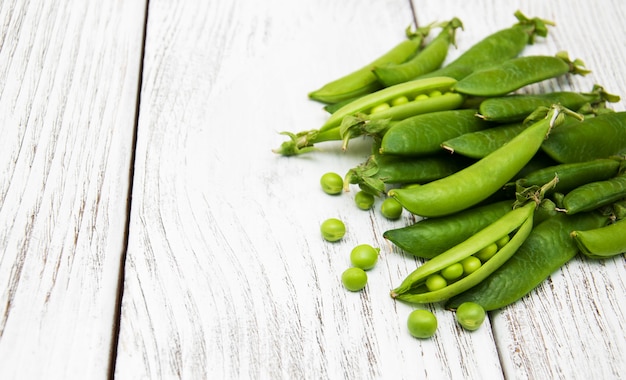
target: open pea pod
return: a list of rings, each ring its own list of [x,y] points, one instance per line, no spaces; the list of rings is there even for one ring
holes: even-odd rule
[[[391,291],[391,297],[410,303],[426,303],[444,301],[473,287],[486,278],[509,259],[529,236],[533,226],[533,217],[536,206],[536,202],[531,202],[510,211],[496,221],[459,244],[426,262],[406,277],[404,281],[396,288]],[[494,244],[497,249],[476,269],[464,274],[450,283],[445,283],[435,288],[428,285],[429,279],[442,273],[448,268],[454,265],[467,263],[467,259],[473,257],[477,259],[476,255]],[[497,243],[503,241],[504,245]]]
[[[588,230],[573,230],[570,235],[573,239],[582,254],[590,258],[597,259],[607,258],[626,253],[626,219],[621,219],[609,225]]]

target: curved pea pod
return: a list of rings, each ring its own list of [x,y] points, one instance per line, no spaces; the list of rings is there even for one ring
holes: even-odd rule
[[[594,210],[604,206],[610,205],[619,200],[626,197],[626,173],[606,180],[593,182],[582,185],[567,193],[562,201],[562,207],[567,213],[571,215],[581,212]]]
[[[626,253],[626,219],[621,219],[609,225],[588,230],[574,230],[570,234],[582,254],[593,259],[601,259],[615,256]]]
[[[373,72],[379,82],[386,87],[411,80],[419,76],[433,71],[442,65],[448,53],[449,46],[454,43],[455,32],[457,28],[462,27],[462,22],[457,18],[453,18],[452,20],[444,24],[441,32],[429,43],[411,59],[399,64],[390,63],[374,67]]]
[[[487,311],[500,309],[513,303],[528,294],[578,253],[578,249],[569,233],[574,229],[587,229],[600,227],[607,223],[609,217],[593,212],[571,216],[560,213],[556,216],[548,219],[534,227],[531,233],[515,254],[504,264],[476,286],[452,298],[445,304],[448,309],[456,309],[461,303],[470,301],[478,303]]]
[[[441,152],[441,144],[448,139],[467,133],[491,127],[491,124],[475,116],[475,110],[469,109],[459,109],[434,112],[414,116],[400,121],[388,129],[382,138],[380,149],[380,153],[407,156],[422,156]]]
[[[542,150],[558,162],[567,163],[586,161],[598,158],[605,158],[626,152],[626,112],[610,112],[587,118],[582,121],[571,119],[554,131],[542,145]]]
[[[537,18],[528,18],[519,11],[514,14],[518,21],[517,23],[508,28],[503,29],[491,34],[476,43],[466,50],[457,58],[443,67],[430,73],[422,75],[418,78],[424,78],[434,76],[445,76],[454,78],[460,80],[474,71],[495,65],[517,56],[522,52],[527,45],[533,43],[535,36],[545,37],[548,33],[547,25],[554,25],[551,21],[544,20]]]
[[[469,166],[447,177],[419,186],[403,189],[393,189],[388,192],[389,196],[394,197],[405,209],[414,214],[426,217],[431,217],[447,215],[472,207],[495,193],[516,175],[534,156],[551,129],[563,119],[565,109],[555,106],[549,110],[539,110],[537,114],[546,114],[543,118],[531,125],[514,138],[507,144]]]
[[[480,159],[486,156],[501,147],[516,136],[527,127],[522,123],[513,123],[511,124],[500,125],[478,131],[471,132],[455,137],[442,143],[442,148],[454,153],[475,159]]]
[[[595,85],[590,93],[565,91],[535,94],[516,94],[499,97],[490,98],[483,100],[479,106],[479,116],[487,120],[501,122],[514,122],[523,120],[539,107],[543,106],[548,107],[554,104],[558,104],[569,109],[578,110],[582,107],[588,104],[593,105],[605,102],[616,102],[620,100],[619,96],[607,93],[602,86]]]
[[[419,184],[429,182],[449,175],[469,165],[468,160],[459,160],[448,155],[436,155],[424,157],[410,158],[396,156],[373,154],[366,161],[348,171],[345,177],[344,183],[346,187],[352,184],[358,185],[361,189],[374,195],[382,195],[386,190],[386,184]]]
[[[382,119],[397,120],[423,113],[441,110],[458,108],[463,102],[464,96],[450,92],[451,87],[457,82],[454,78],[440,77],[414,80],[385,88],[359,98],[349,103],[332,113],[319,130],[323,131],[339,127],[345,117],[360,114],[373,119]],[[439,96],[431,96],[435,93]]]
[[[553,189],[553,191],[560,192],[568,192],[585,184],[610,179],[617,175],[621,165],[621,160],[615,159],[597,159],[589,161],[566,164],[559,164],[543,168],[530,173],[516,181],[517,187],[540,186],[551,180],[556,175],[558,178],[558,182]]]
[[[536,206],[533,201],[523,206],[512,210],[496,221],[457,245],[426,262],[406,277],[400,286],[392,290],[391,294],[393,298],[412,303],[425,303],[443,301],[463,292],[478,284],[502,265],[511,257],[526,239],[532,230],[533,222],[533,214]],[[461,262],[471,256],[475,255],[483,249],[494,244],[502,238],[507,238],[508,241],[477,269],[450,283],[438,289],[429,289],[426,282],[429,277],[441,273],[444,269]]]
[[[560,52],[555,56],[526,56],[513,58],[496,66],[474,72],[457,82],[452,89],[457,92],[468,95],[486,97],[493,97],[505,95],[528,85],[564,75],[568,73],[585,75],[590,72],[584,69],[584,64],[579,60],[571,61],[566,52]]]
[[[513,200],[504,200],[477,207],[451,215],[437,218],[427,218],[406,227],[388,230],[383,233],[383,237],[404,251],[418,257],[430,259],[460,243],[506,214],[513,208]]]
[[[318,89],[309,93],[309,98],[318,101],[325,103],[335,103],[351,99],[379,90],[382,86],[378,81],[372,70],[374,67],[389,63],[400,63],[405,61],[418,52],[422,45],[424,38],[430,33],[430,26],[427,26],[412,33],[407,27],[406,34],[408,38],[402,41],[384,54],[365,66],[348,74],[330,82]]]

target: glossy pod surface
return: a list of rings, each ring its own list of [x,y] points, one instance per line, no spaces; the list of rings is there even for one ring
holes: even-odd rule
[[[626,197],[626,174],[625,174],[602,181],[598,181],[585,184],[567,193],[563,199],[562,205],[566,212],[571,215],[576,213],[594,210],[600,207],[609,205],[621,199]]]
[[[507,144],[466,168],[447,177],[419,186],[403,189],[393,189],[389,191],[389,195],[395,198],[411,213],[425,217],[431,217],[447,215],[472,207],[495,193],[518,173],[533,157],[539,149],[547,134],[559,119],[559,108],[552,108],[544,118],[534,123],[514,138]]]
[[[476,286],[452,298],[447,302],[446,308],[455,309],[464,302],[476,302],[488,311],[502,308],[515,302],[533,290],[551,274],[572,258],[578,253],[578,249],[570,236],[570,232],[574,229],[589,229],[604,226],[609,218],[598,213],[585,213],[574,216],[560,214],[537,225],[515,254],[505,263],[484,280]]]
[[[454,153],[475,159],[481,159],[499,148],[523,131],[527,127],[522,123],[509,124],[501,125],[474,132],[466,133],[446,141],[442,142],[442,148]]]
[[[585,256],[596,259],[606,258],[618,255],[626,252],[626,219],[621,219],[609,225],[587,230],[580,230],[572,231],[571,235],[580,250]]]
[[[385,231],[383,236],[401,249],[415,256],[430,259],[460,243],[512,210],[513,200],[505,200],[474,208],[451,215],[438,218],[430,218],[422,220],[409,226]]]
[[[586,118],[582,121],[570,118],[562,125],[551,133],[549,138],[542,145],[542,150],[559,163],[567,163],[587,161],[598,158],[605,158],[626,152],[626,112],[609,112],[594,117]]]

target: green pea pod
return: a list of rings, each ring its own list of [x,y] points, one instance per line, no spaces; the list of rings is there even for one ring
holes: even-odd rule
[[[518,10],[514,15],[518,19],[517,23],[508,28],[500,30],[486,37],[469,48],[453,61],[441,68],[430,73],[418,77],[423,78],[437,76],[442,76],[451,77],[459,80],[475,71],[498,64],[515,57],[519,55],[528,44],[533,44],[535,35],[543,37],[547,36],[548,31],[546,25],[553,25],[552,22],[536,18],[529,18],[525,16]]]
[[[626,252],[626,219],[622,219],[608,225],[588,230],[573,230],[570,235],[571,235],[582,254],[593,259],[601,259],[616,256]]]
[[[512,123],[493,127],[478,131],[466,133],[462,135],[453,138],[442,143],[442,148],[454,153],[475,159],[481,159],[499,148],[523,131],[527,127],[522,123]]]
[[[572,229],[582,229],[595,228],[605,225],[609,219],[605,216],[594,212],[570,216],[562,213],[539,224],[534,228],[526,240],[511,258],[478,285],[452,298],[445,304],[448,309],[455,309],[461,304],[469,301],[479,303],[485,310],[489,311],[503,308],[515,302],[528,294],[553,273],[561,267],[578,253],[578,249],[569,234]]]
[[[588,104],[594,105],[608,101],[611,102],[616,102],[620,100],[620,96],[608,94],[600,85],[595,85],[590,93],[570,92],[566,91],[535,94],[516,94],[499,97],[485,99],[479,106],[479,115],[486,120],[501,122],[513,122],[522,121],[540,106],[550,107],[553,104],[559,104],[569,109],[578,110],[582,107]]]
[[[567,192],[585,184],[598,181],[607,180],[617,175],[621,164],[621,160],[613,159],[596,159],[594,160],[576,163],[555,165],[543,168],[530,173],[516,181],[517,187],[540,186],[551,180],[556,175],[558,178],[558,182],[552,191]]]
[[[422,113],[443,109],[454,109],[461,105],[464,99],[462,95],[449,93],[450,89],[457,82],[454,78],[438,77],[415,80],[394,85],[364,96],[347,104],[332,114],[319,130],[323,131],[339,127],[346,116],[353,116],[357,114],[363,114],[373,119],[387,119],[396,120]],[[406,99],[407,101],[401,104],[390,106],[398,99]],[[427,96],[432,92],[443,93],[439,96]],[[426,99],[415,99],[419,95],[425,95]],[[387,109],[378,111],[382,105],[386,105]]]
[[[568,214],[572,215],[581,212],[589,211],[597,209],[601,207],[609,205],[621,199],[626,197],[626,173],[607,180],[593,182],[582,185],[567,193],[563,199],[562,206]]]
[[[372,72],[372,68],[388,63],[400,63],[405,61],[418,52],[423,43],[423,39],[430,33],[430,25],[411,33],[407,27],[407,35],[408,39],[402,41],[387,52],[369,64],[342,77],[328,83],[316,90],[309,93],[309,98],[325,103],[336,103],[350,99],[370,93],[382,88],[376,77]]]
[[[347,188],[351,184],[356,184],[363,190],[374,195],[383,195],[387,184],[405,184],[426,183],[449,175],[469,165],[468,160],[460,160],[448,155],[435,155],[426,157],[406,158],[395,156],[374,154],[370,156],[365,162],[349,170],[345,177],[344,183]]]
[[[533,157],[550,131],[555,125],[560,123],[565,112],[571,112],[558,106],[554,106],[549,110],[539,110],[537,114],[546,114],[543,118],[531,125],[514,138],[507,144],[471,165],[447,177],[426,184],[405,189],[391,189],[388,194],[396,199],[405,209],[414,214],[426,217],[441,216],[451,214],[472,207],[495,193],[517,174]]]
[[[582,121],[572,120],[565,123],[551,134],[549,138],[542,145],[542,150],[558,162],[567,163],[587,161],[599,158],[605,158],[626,152],[626,112],[611,112],[600,114],[594,117],[587,117]]]
[[[456,83],[452,88],[457,92],[467,95],[486,97],[493,97],[502,96],[519,89],[527,85],[564,75],[568,73],[584,75],[590,72],[584,69],[584,64],[579,60],[570,60],[566,52],[560,52],[555,56],[526,56],[513,58],[499,65],[474,72]]]
[[[457,28],[462,27],[462,22],[457,18],[455,18],[444,24],[441,32],[419,52],[412,58],[400,64],[389,63],[385,65],[376,66],[373,70],[373,72],[379,82],[386,87],[411,80],[419,76],[433,71],[442,65],[447,55],[450,44],[454,43],[455,32]]]
[[[498,219],[512,209],[513,200],[504,200],[480,206],[451,215],[437,218],[427,218],[408,226],[385,231],[382,236],[404,251],[418,257],[430,259],[460,243]]]
[[[382,138],[380,150],[381,154],[388,154],[408,156],[423,156],[441,152],[441,144],[447,140],[464,134],[489,128],[492,124],[475,116],[477,110],[469,109],[460,109],[456,110],[448,110],[417,115],[400,121],[389,129]]]
[[[459,244],[455,246],[426,262],[406,277],[400,286],[392,290],[391,294],[393,298],[412,303],[426,303],[446,300],[471,288],[479,283],[503,264],[514,254],[531,232],[533,224],[533,214],[536,206],[535,202],[530,202],[521,207],[513,209],[496,221]],[[482,249],[495,243],[510,234],[514,234],[510,240],[476,270],[464,277],[455,281],[448,285],[436,290],[429,291],[424,284],[429,276],[440,272],[444,269],[469,257],[474,255]]]

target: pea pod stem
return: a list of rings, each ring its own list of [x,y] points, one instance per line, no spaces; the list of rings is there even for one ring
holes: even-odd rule
[[[423,303],[443,301],[456,295],[476,285],[510,258],[529,235],[533,225],[533,214],[536,206],[535,202],[529,202],[523,206],[512,210],[488,226],[452,248],[426,262],[406,277],[404,281],[396,288],[391,291],[391,297],[400,300],[413,303]],[[438,290],[421,292],[421,288],[427,277],[478,252],[482,248],[494,243],[503,237],[515,231],[510,241],[499,250],[496,255],[489,259],[476,271],[457,281]]]
[[[467,167],[447,177],[419,186],[403,189],[392,189],[387,194],[393,197],[411,213],[425,217],[441,216],[451,214],[468,208],[484,200],[496,192],[517,174],[534,156],[553,127],[560,123],[565,114],[572,112],[556,105],[548,110],[540,109],[537,113],[545,116],[524,130],[507,144]]]

